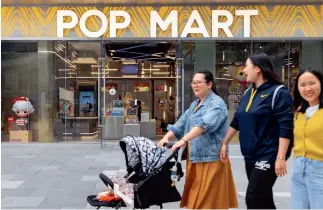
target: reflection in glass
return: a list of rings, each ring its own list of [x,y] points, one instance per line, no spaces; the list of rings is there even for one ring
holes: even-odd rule
[[[218,42],[216,46],[216,73],[215,78],[217,87],[219,94],[224,100],[227,105],[229,112],[229,121],[231,121],[233,117],[235,111],[239,105],[241,98],[248,85],[245,80],[245,77],[243,71],[245,62],[247,58],[250,53],[250,42],[229,42],[231,43],[223,42]]]

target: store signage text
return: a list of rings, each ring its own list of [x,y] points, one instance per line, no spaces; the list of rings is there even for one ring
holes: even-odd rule
[[[117,37],[117,29],[125,29],[131,24],[131,18],[128,12],[124,11],[110,11],[109,21],[104,13],[99,10],[89,10],[82,15],[79,20],[77,15],[74,11],[68,10],[58,10],[57,15],[57,37],[62,38],[64,37],[64,29],[73,29],[78,23],[83,34],[91,38],[97,38],[102,36],[106,31],[109,26],[110,37]],[[198,11],[197,10],[193,10],[180,35],[178,29],[178,11],[172,10],[166,18],[162,18],[157,11],[150,11],[150,37],[157,37],[157,25],[164,31],[171,27],[171,36],[175,38],[180,37],[184,38],[188,36],[188,34],[195,33],[201,34],[205,37],[219,37],[219,29],[223,30],[227,37],[234,37],[229,27],[233,24],[233,15],[230,11],[224,10],[212,10],[212,23],[211,34],[209,34],[205,25]],[[258,15],[258,10],[235,10],[235,16],[243,16],[244,26],[244,37],[250,37],[250,30],[251,16],[255,16]],[[86,20],[91,16],[97,16],[101,21],[101,28],[97,31],[90,31],[86,25]],[[71,22],[64,22],[64,17],[71,17]],[[117,22],[117,17],[123,17],[124,21],[122,22]],[[220,22],[220,17],[226,17],[225,22]],[[192,26],[195,21],[197,23],[197,27]]]

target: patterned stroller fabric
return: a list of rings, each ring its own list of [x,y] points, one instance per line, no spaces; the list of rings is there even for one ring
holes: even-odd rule
[[[128,162],[128,167],[134,168],[138,163],[141,163],[142,169],[143,172],[147,174],[151,173],[154,169],[164,164],[167,158],[165,153],[166,151],[165,149],[157,146],[154,142],[149,139],[142,137],[125,136],[125,137],[120,140],[126,144],[126,154]]]

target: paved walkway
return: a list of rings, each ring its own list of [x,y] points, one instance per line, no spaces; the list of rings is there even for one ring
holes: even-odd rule
[[[113,175],[124,175],[126,172],[124,155],[116,142],[107,142],[102,150],[99,143],[38,143],[24,144],[2,143],[1,148],[2,167],[1,180],[1,189],[2,209],[95,209],[87,204],[86,197],[91,194],[96,194],[105,189],[98,176],[100,172]],[[245,209],[244,196],[247,184],[247,180],[244,169],[244,163],[238,146],[234,145],[231,148],[231,160],[236,186],[239,193],[239,208]],[[290,172],[287,177],[279,178],[275,185],[275,201],[277,208],[281,208],[285,209],[290,207],[289,178]],[[164,204],[164,208],[168,208],[175,209],[179,207],[179,203]],[[178,190],[182,193],[184,185],[184,178],[177,184]],[[288,163],[289,173],[291,170],[292,162]],[[183,166],[185,169],[185,162]]]

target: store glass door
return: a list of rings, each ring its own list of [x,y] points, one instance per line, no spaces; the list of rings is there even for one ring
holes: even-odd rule
[[[57,141],[66,141],[73,140],[74,133],[75,127],[75,121],[77,113],[76,106],[77,108],[77,103],[75,93],[76,87],[77,67],[74,63],[74,55],[74,51],[70,43],[66,41],[58,41],[53,43],[53,51],[46,51],[46,53],[52,53],[55,61],[55,68],[56,75],[55,73],[56,86],[55,90],[57,98],[56,104],[57,110],[55,120],[55,125],[54,130]]]
[[[69,42],[65,41],[55,41],[53,44],[54,51],[50,51],[54,55],[56,72],[55,76],[56,86],[55,93],[56,91],[57,104],[55,105],[57,108],[54,132],[56,137],[57,141],[98,141],[100,138],[98,118],[99,114],[98,103],[98,79],[99,71],[98,58],[102,56],[100,55],[101,47],[100,42],[94,41],[73,41]]]
[[[103,140],[108,139],[106,138],[110,135],[113,137],[112,133],[114,133],[115,129],[111,129],[110,125],[106,122],[109,120],[109,116],[107,110],[107,100],[106,95],[108,92],[115,93],[113,90],[107,88],[106,83],[106,77],[108,76],[109,72],[109,64],[106,58],[102,57],[98,59],[98,76],[97,80],[98,88],[98,108],[97,106],[98,112],[98,125],[100,132],[99,139],[100,137],[101,147],[103,146]]]

